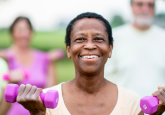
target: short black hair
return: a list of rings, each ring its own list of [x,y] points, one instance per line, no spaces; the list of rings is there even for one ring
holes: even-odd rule
[[[25,20],[29,26],[30,30],[33,31],[33,28],[31,22],[29,18],[22,16],[20,16],[16,18],[10,27],[9,30],[12,35],[14,27],[20,20]]]
[[[108,34],[109,44],[110,46],[113,42],[112,31],[112,29],[108,21],[102,16],[96,13],[90,12],[87,12],[80,14],[72,20],[71,20],[66,29],[65,44],[69,46],[70,46],[70,35],[73,28],[75,22],[81,19],[86,18],[94,18],[99,20],[103,22],[105,26],[106,30]]]

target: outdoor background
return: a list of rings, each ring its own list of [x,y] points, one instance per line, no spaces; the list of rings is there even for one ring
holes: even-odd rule
[[[36,48],[43,51],[47,51],[55,48],[59,48],[65,50],[64,37],[65,39],[65,29],[70,20],[74,18],[77,15],[84,12],[95,12],[100,14],[106,18],[110,23],[113,28],[131,21],[132,19],[132,14],[130,8],[130,0],[85,0],[81,1],[77,0],[0,0],[0,49],[4,49],[10,47],[12,40],[8,30],[11,24],[17,16],[25,16],[29,17],[33,25],[34,29],[33,39],[31,44],[33,48]],[[66,57],[62,60],[57,62],[55,66],[56,66],[57,71],[58,83],[67,81],[73,78],[75,74],[74,71],[74,66],[71,59],[70,60]],[[156,15],[154,23],[165,28],[165,0],[156,0]]]

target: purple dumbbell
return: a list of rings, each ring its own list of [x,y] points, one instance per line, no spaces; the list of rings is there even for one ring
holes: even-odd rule
[[[147,114],[152,114],[156,112],[158,107],[159,101],[157,97],[150,96],[147,96],[143,97],[140,101],[140,106],[143,112]]]
[[[3,75],[3,80],[9,81],[8,80],[10,79],[10,75],[11,74],[7,73]],[[29,76],[27,72],[26,71],[22,71],[25,79],[27,79]]]
[[[40,95],[40,97],[46,108],[50,108],[53,109],[57,107],[59,99],[59,96],[58,91],[54,90],[49,90],[45,93],[41,92]],[[16,102],[16,99],[18,94],[19,86],[16,84],[8,84],[5,90],[5,98],[6,102],[8,102],[12,103]]]

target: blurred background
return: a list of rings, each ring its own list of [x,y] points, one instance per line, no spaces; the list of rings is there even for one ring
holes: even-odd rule
[[[0,0],[0,49],[4,49],[10,47],[12,41],[8,29],[16,17],[21,16],[27,16],[31,20],[34,30],[33,38],[32,41],[31,46],[38,49],[43,51],[47,51],[56,48],[60,48],[65,50],[64,38],[65,36],[65,29],[70,20],[74,18],[77,15],[83,12],[95,12],[100,14],[108,20],[113,28],[124,24],[128,22],[131,22],[133,17],[130,6],[130,0],[85,0],[81,1],[75,0]],[[71,59],[70,61],[66,56],[65,59],[57,62],[56,66],[57,70],[58,83],[64,82],[74,78],[74,66]],[[165,0],[156,0],[156,17],[155,15],[154,23],[164,28],[165,28]]]

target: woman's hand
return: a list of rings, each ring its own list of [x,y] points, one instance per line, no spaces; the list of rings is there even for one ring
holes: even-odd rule
[[[23,80],[24,79],[24,75],[22,71],[18,69],[16,70],[10,71],[9,75],[10,73],[9,82],[10,83],[17,83]]]
[[[50,61],[53,62],[54,62],[58,60],[63,59],[65,54],[64,55],[64,51],[60,49],[55,49],[57,50],[52,50],[48,52],[48,56]]]
[[[46,109],[43,103],[40,98],[40,92],[43,90],[40,88],[35,87],[37,86],[33,86],[29,84],[25,85],[22,84],[19,88],[17,99],[17,102],[21,104],[22,106],[28,110],[29,110],[30,114],[33,115],[45,115],[46,113]]]
[[[151,115],[162,115],[162,114],[165,110],[165,87],[163,87],[159,86],[157,91],[155,91],[152,95],[157,97],[159,99],[159,103],[157,111],[153,114]]]

